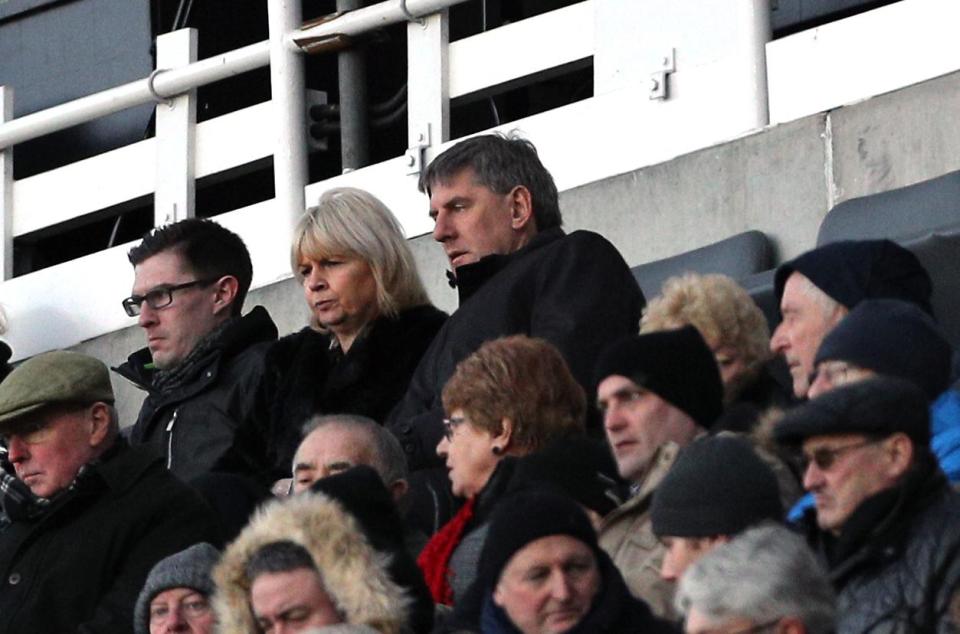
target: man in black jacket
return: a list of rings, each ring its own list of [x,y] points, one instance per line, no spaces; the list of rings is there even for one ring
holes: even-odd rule
[[[645,300],[622,257],[605,238],[582,230],[568,235],[563,232],[556,185],[529,141],[495,135],[482,135],[460,142],[437,157],[423,173],[419,188],[430,196],[430,214],[436,223],[432,237],[442,245],[451,265],[450,280],[459,292],[460,307],[444,324],[418,366],[405,396],[391,414],[387,424],[400,438],[412,470],[441,465],[435,450],[443,434],[441,390],[459,362],[486,341],[515,333],[544,338],[560,350],[580,384],[590,391],[592,369],[599,351],[618,337],[636,332]]]
[[[227,471],[260,477],[267,486],[270,481],[258,442],[261,435],[255,420],[254,397],[263,375],[263,359],[269,344],[277,339],[277,329],[264,308],[258,307],[241,317],[241,309],[253,275],[249,253],[240,237],[211,220],[189,219],[153,230],[128,254],[135,271],[133,294],[122,302],[127,314],[136,316],[147,337],[147,347],[131,355],[116,371],[148,392],[129,440],[134,444],[149,443],[157,445],[165,455],[169,469],[186,481],[212,471]]]
[[[0,475],[1,500],[9,523],[0,532],[0,633],[129,632],[137,595],[154,563],[199,541],[219,541],[213,515],[197,494],[170,474],[150,447],[131,448],[120,436],[108,369],[100,361],[75,352],[56,351],[36,356],[15,369],[0,386],[0,430],[15,477],[5,470]]]
[[[877,377],[831,390],[788,414],[774,429],[778,442],[802,446],[805,459],[804,487],[814,495],[816,506],[802,519],[810,542],[829,567],[830,578],[838,592],[838,633],[954,631],[949,619],[950,602],[960,583],[960,496],[951,490],[929,449],[928,397],[913,383],[897,378]]]

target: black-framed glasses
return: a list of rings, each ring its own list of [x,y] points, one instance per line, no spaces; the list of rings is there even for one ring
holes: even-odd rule
[[[133,295],[121,301],[125,311],[130,317],[140,315],[141,307],[144,302],[152,309],[164,308],[173,302],[173,292],[197,286],[206,286],[215,282],[220,278],[209,278],[196,280],[176,285],[162,285],[152,289],[143,295]]]
[[[448,442],[452,441],[456,428],[465,423],[467,419],[464,417],[449,417],[442,420],[444,431],[443,430],[444,436]]]
[[[831,468],[839,456],[851,450],[861,448],[881,441],[877,439],[872,439],[835,448],[819,447],[808,454],[805,452],[802,458],[802,464],[804,473],[808,468],[811,463],[816,465],[819,470],[825,471]]]

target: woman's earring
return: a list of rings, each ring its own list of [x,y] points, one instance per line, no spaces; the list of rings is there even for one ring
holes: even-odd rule
[[[504,451],[502,447],[496,446],[492,446],[492,451],[493,455],[498,456],[502,455]]]

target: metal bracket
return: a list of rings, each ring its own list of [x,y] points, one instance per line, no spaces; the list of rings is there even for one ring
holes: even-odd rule
[[[156,77],[167,69],[162,69],[158,68],[153,70],[147,79],[147,88],[151,95],[153,96],[157,103],[165,104],[169,108],[173,108],[174,103],[172,98],[161,95],[157,91],[154,84]]]
[[[405,151],[405,158],[407,170],[405,174],[410,175],[421,173],[424,163],[424,156],[426,148],[430,147],[430,124],[425,124],[423,129],[417,135],[417,140]]]
[[[671,48],[664,54],[658,57],[657,62],[657,70],[651,73],[649,87],[649,99],[654,100],[665,100],[669,98],[668,89],[668,75],[675,72],[675,49]]]

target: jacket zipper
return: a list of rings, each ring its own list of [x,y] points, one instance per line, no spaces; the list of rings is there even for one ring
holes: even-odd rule
[[[168,434],[168,442],[167,453],[168,451],[167,466],[169,471],[172,467],[172,451],[173,429],[178,413],[178,409],[173,411],[173,413],[166,427],[166,431]]]

